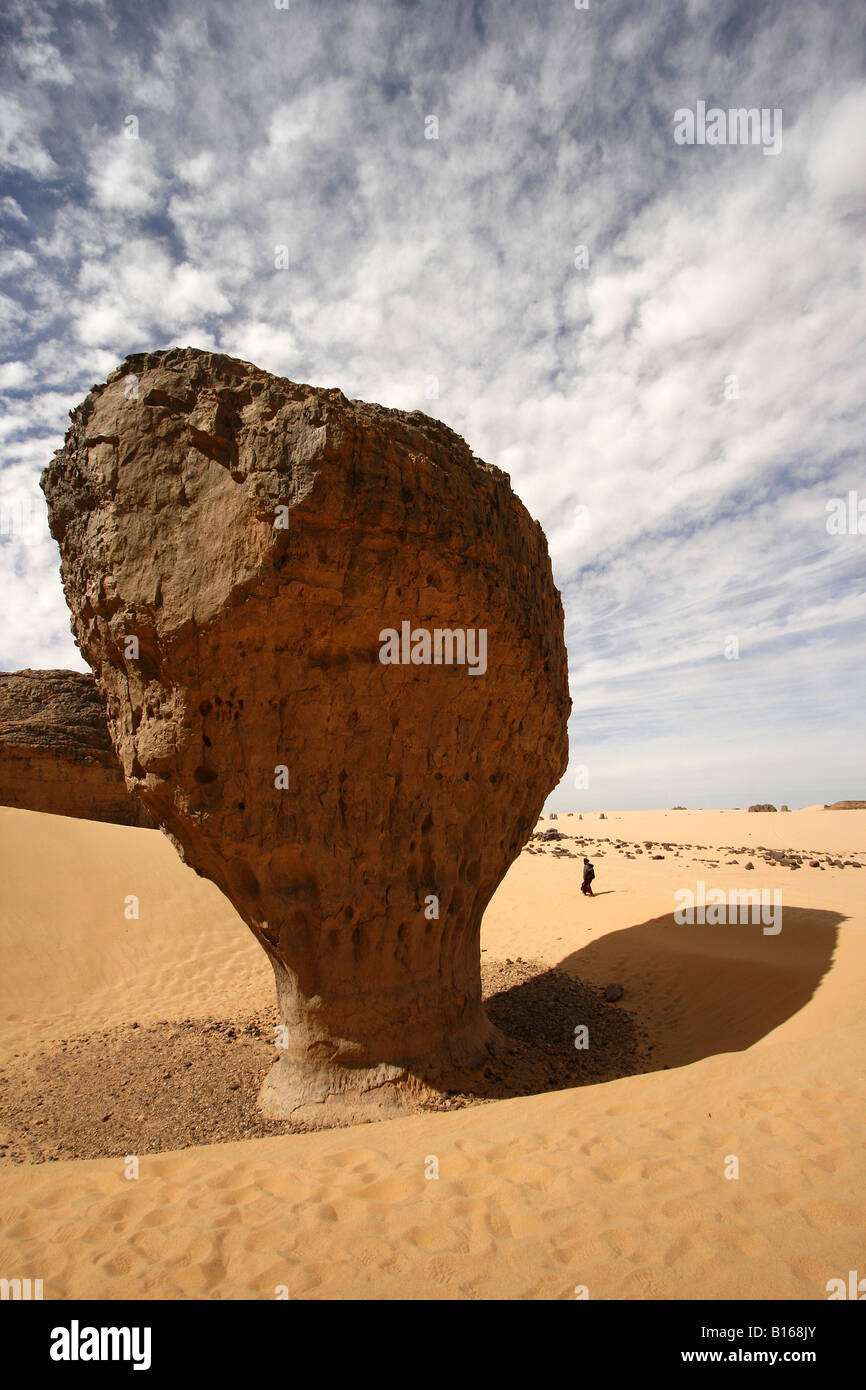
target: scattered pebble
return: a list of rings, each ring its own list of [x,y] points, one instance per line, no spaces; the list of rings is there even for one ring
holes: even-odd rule
[[[310,1129],[305,1123],[265,1120],[257,1110],[257,1093],[275,1057],[276,1009],[224,1020],[210,1018],[128,1025],[65,1040],[18,1056],[0,1072],[0,1162],[28,1163],[144,1154]],[[622,986],[598,987],[538,962],[510,959],[482,963],[482,987],[489,1018],[503,1033],[495,1058],[470,1078],[461,1077],[461,1091],[435,1093],[418,1108],[444,1110],[510,1097],[591,1084],[647,1070],[651,1066],[649,1045],[631,1014],[610,1004],[608,991]],[[579,1051],[574,1046],[574,1029],[580,1023],[589,1027],[592,1047]]]

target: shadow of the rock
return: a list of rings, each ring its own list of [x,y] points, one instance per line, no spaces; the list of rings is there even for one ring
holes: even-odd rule
[[[654,1046],[653,1066],[681,1066],[715,1054],[744,1050],[797,1014],[807,1004],[830,968],[844,916],[833,911],[784,906],[779,934],[764,934],[762,924],[678,925],[671,913],[604,936],[564,959],[559,969],[586,981],[623,983],[625,989],[624,1003]]]
[[[485,962],[481,968],[485,1008],[497,1031],[487,1063],[444,1084],[441,1076],[414,1075],[436,1091],[421,1103],[422,1109],[449,1110],[472,1103],[579,1087],[748,1048],[803,1009],[830,968],[844,916],[835,912],[786,906],[779,935],[764,935],[760,925],[679,926],[670,914],[607,935],[568,956],[555,969],[526,960]],[[302,1130],[309,1125],[264,1121],[257,1109],[258,1090],[273,1060],[274,1008],[232,1020],[191,1019],[125,1026],[42,1047],[0,1069],[0,1157],[25,1162],[139,1153]],[[622,1002],[605,999],[606,986],[623,986]]]
[[[711,1055],[744,1050],[794,1016],[809,1002],[831,965],[843,915],[830,911],[784,906],[780,932],[765,936],[762,924],[679,925],[671,913],[607,935],[565,958],[555,970],[524,962],[525,976],[497,990],[495,980],[485,979],[485,1005],[489,1018],[502,1032],[493,1061],[478,1074],[461,1080],[461,1098],[504,1098],[603,1082],[628,1075],[685,1065]],[[607,1002],[604,989],[612,983],[623,986],[622,1002]],[[586,1048],[575,1048],[575,1029],[583,1024],[588,1031]]]
[[[605,999],[604,989],[563,970],[529,961],[485,963],[481,972],[486,1013],[498,1031],[486,1063],[472,1072],[445,1080],[440,1074],[418,1078],[447,1093],[431,1099],[425,1108],[451,1108],[474,1099],[503,1099],[590,1084],[646,1070],[648,1056],[647,1041],[629,1010]]]

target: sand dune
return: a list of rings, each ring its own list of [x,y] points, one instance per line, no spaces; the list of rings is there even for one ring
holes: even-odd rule
[[[46,1298],[273,1298],[279,1285],[298,1298],[570,1298],[585,1284],[591,1298],[826,1298],[825,1281],[862,1267],[866,1218],[862,1202],[866,953],[865,869],[725,865],[719,846],[787,848],[860,860],[866,848],[866,811],[766,814],[739,812],[650,812],[564,817],[552,823],[563,833],[707,847],[629,859],[608,844],[592,850],[600,896],[590,902],[579,895],[580,859],[523,854],[502,883],[484,919],[484,959],[531,958],[599,984],[622,983],[623,1001],[654,1043],[652,1071],[596,1085],[345,1129],[141,1156],[138,1180],[126,1180],[122,1158],[23,1166],[4,1161],[0,1273],[43,1278]],[[160,833],[0,808],[0,865],[5,889],[0,917],[0,1062],[50,1040],[126,1022],[243,1013],[270,1004],[273,979],[263,955],[218,890],[186,869]],[[673,919],[673,892],[700,879],[721,887],[783,888],[784,926],[775,937],[752,925],[680,926]],[[123,916],[129,894],[139,897],[139,920]]]

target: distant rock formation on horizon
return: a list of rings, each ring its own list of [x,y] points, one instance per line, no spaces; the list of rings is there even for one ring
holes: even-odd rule
[[[759,804],[755,804],[748,807],[748,812],[776,812],[777,808],[773,805],[768,803],[763,803]]]
[[[372,1118],[403,1106],[420,1084],[445,1085],[488,1060],[502,1043],[481,1003],[480,924],[486,905],[530,834],[567,764],[568,677],[561,605],[543,532],[511,489],[507,473],[476,458],[461,438],[436,419],[347,399],[340,391],[297,384],[235,359],[192,348],[130,357],[74,411],[66,442],[41,478],[77,641],[106,697],[109,730],[128,781],[192,867],[218,884],[254,933],[274,967],[283,1033],[261,1100],[265,1113],[327,1123]]]
[[[824,804],[824,809],[866,809],[866,800],[843,800],[830,804]]]
[[[92,675],[75,671],[26,669],[18,672],[0,672],[0,805],[41,812],[154,829],[154,822],[139,800],[127,790],[122,771],[109,736],[104,707]]]

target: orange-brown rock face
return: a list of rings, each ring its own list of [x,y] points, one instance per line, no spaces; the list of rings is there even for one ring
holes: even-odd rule
[[[419,1079],[436,1085],[483,1060],[495,1037],[481,1006],[479,932],[485,905],[532,830],[567,761],[568,690],[562,611],[542,531],[512,492],[506,474],[474,457],[460,437],[430,418],[348,400],[338,391],[298,385],[229,358],[189,349],[131,357],[75,411],[65,444],[42,478],[77,639],[106,701],[109,729],[128,780],[188,863],[223,889],[272,959],[284,1029],[261,1102],[268,1113],[332,1121],[388,1112]]]
[[[69,670],[27,670],[11,673],[0,672],[0,805],[153,829],[154,823],[143,806],[128,790],[108,733],[103,703],[91,675]]]

